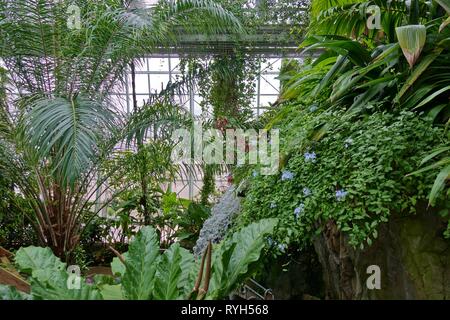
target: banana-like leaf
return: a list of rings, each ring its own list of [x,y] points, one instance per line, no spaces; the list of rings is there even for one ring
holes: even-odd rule
[[[126,261],[126,270],[122,280],[122,286],[124,290],[124,296],[130,300],[151,300],[154,289],[154,284],[156,269],[159,258],[159,248],[158,237],[154,229],[148,226],[142,229],[130,243],[128,254]]]
[[[193,255],[189,253],[186,249],[181,248],[179,244],[173,244],[161,257],[158,264],[155,279],[155,289],[153,294],[155,299],[160,300],[175,300],[181,298],[184,293],[183,287],[181,281],[183,277],[186,277],[186,273],[191,269],[191,266],[187,265],[185,260],[183,265],[182,262],[184,253],[184,256],[190,255],[191,259],[190,260],[192,264],[194,260]]]
[[[232,238],[227,240],[218,247],[216,252],[213,257],[212,268],[212,275],[210,285],[210,290],[207,295],[207,299],[219,299],[225,297],[248,277],[253,271],[254,263],[260,259],[261,252],[265,245],[265,236],[273,231],[278,221],[277,219],[263,219],[250,225],[235,233]]]
[[[419,58],[426,41],[426,27],[423,25],[406,25],[408,26],[397,27],[396,32],[399,43],[404,55],[408,62],[410,68],[414,68],[413,67]]]
[[[0,300],[32,300],[32,299],[31,295],[19,291],[14,287],[10,286],[0,285]]]

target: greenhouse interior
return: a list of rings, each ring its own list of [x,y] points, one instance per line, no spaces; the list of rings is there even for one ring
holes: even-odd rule
[[[0,0],[0,300],[131,300],[230,301],[265,303],[269,300],[450,300],[450,0]],[[253,313],[265,315],[267,305],[259,304]]]

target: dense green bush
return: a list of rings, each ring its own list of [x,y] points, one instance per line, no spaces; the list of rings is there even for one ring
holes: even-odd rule
[[[0,246],[9,249],[17,249],[22,246],[26,246],[35,243],[37,240],[33,229],[29,219],[27,217],[27,213],[30,214],[30,209],[27,208],[26,200],[22,197],[14,192],[14,184],[0,175]]]
[[[282,139],[281,144],[283,169],[278,176],[263,176],[254,171],[250,176],[250,185],[237,226],[244,225],[261,218],[276,217],[280,220],[274,243],[282,250],[289,244],[305,244],[329,220],[335,221],[340,229],[349,235],[350,244],[363,247],[377,237],[377,229],[380,224],[387,221],[392,213],[404,214],[415,213],[418,203],[426,201],[435,177],[432,173],[423,173],[413,177],[406,175],[414,170],[424,155],[434,148],[443,145],[447,138],[442,129],[432,125],[431,121],[420,117],[411,112],[390,113],[373,110],[372,114],[358,117],[341,111],[329,111],[325,112],[293,104],[289,104],[282,109],[271,125],[280,129]]]

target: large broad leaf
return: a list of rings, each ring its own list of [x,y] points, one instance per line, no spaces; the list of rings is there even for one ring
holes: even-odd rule
[[[31,282],[31,294],[35,300],[93,300],[102,299],[101,295],[93,286],[87,285],[83,277],[74,278],[65,270],[66,264],[61,262],[52,252],[49,248],[44,248],[31,246],[19,249],[15,256],[15,261],[20,270],[31,275],[30,284]]]
[[[50,248],[46,248],[30,246],[31,247],[20,248],[17,252],[15,256],[15,262],[18,266],[19,270],[32,276],[32,277],[40,279],[44,281],[48,279],[54,272],[64,271],[66,268],[66,264],[62,262],[59,258],[54,255]]]
[[[261,252],[265,245],[265,236],[272,232],[278,221],[277,219],[264,219],[250,225],[235,233],[232,238],[227,240],[218,247],[216,252],[213,257],[212,268],[212,276],[210,286],[210,290],[207,296],[208,299],[218,299],[226,297],[229,294],[252,273],[256,262],[260,259]]]
[[[122,300],[124,299],[123,294],[122,287],[120,284],[114,285],[104,284],[103,286],[102,284],[100,291],[102,296],[104,300]]]
[[[411,68],[412,68],[420,56],[426,40],[426,27],[423,25],[409,25],[407,26],[397,27],[396,32],[399,43],[404,55],[408,62]]]
[[[192,254],[187,250],[184,249],[180,250],[181,257],[182,255],[181,264],[182,274],[179,280],[179,288],[183,288],[183,295],[186,296],[193,288],[193,282],[191,282],[192,276],[194,275],[196,276],[199,268],[195,268],[199,265],[195,261],[195,260]]]
[[[113,274],[113,275],[117,275],[122,276],[125,274],[126,268],[124,264],[122,263],[118,257],[114,257],[111,263],[111,270]],[[121,255],[123,256],[125,260],[128,258],[128,253],[125,253]]]
[[[134,300],[147,300],[151,299],[154,285],[154,279],[159,256],[159,248],[158,237],[154,229],[148,226],[142,229],[131,242],[129,246],[128,256],[126,260],[126,270],[122,282],[122,286],[124,290],[124,295],[127,299]]]
[[[10,286],[0,285],[0,300],[30,300],[32,299],[31,295],[19,291],[14,287]]]
[[[182,278],[186,278],[194,261],[193,255],[189,253],[186,249],[181,248],[179,244],[173,244],[162,256],[158,264],[155,280],[155,285],[154,298],[158,300],[173,300],[182,298],[184,293],[183,286],[186,281]]]
[[[31,294],[35,300],[102,300],[103,298],[99,291],[93,285],[88,285],[83,277],[80,277],[73,287],[68,285],[73,280],[69,279],[69,274],[65,271],[55,271],[46,279],[44,281],[42,275],[36,278],[32,277],[31,280]],[[46,277],[49,273],[45,273]]]

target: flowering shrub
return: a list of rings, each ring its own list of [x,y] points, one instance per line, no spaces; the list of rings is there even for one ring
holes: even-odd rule
[[[280,222],[271,242],[279,244],[307,244],[312,237],[328,220],[334,220],[341,231],[348,234],[350,245],[363,247],[370,244],[378,235],[378,227],[382,222],[387,222],[391,214],[406,214],[415,212],[419,201],[425,202],[434,180],[433,173],[426,173],[413,177],[406,175],[415,169],[424,155],[432,149],[443,144],[446,138],[442,129],[433,126],[431,122],[410,112],[390,113],[375,112],[362,118],[354,118],[344,111],[311,113],[308,108],[301,108],[297,106],[286,106],[280,112],[284,117],[274,117],[279,121],[268,124],[279,128],[281,133],[282,171],[280,175],[266,176],[260,175],[251,179],[243,206],[243,211],[238,217],[236,227],[267,217],[278,217]]]

